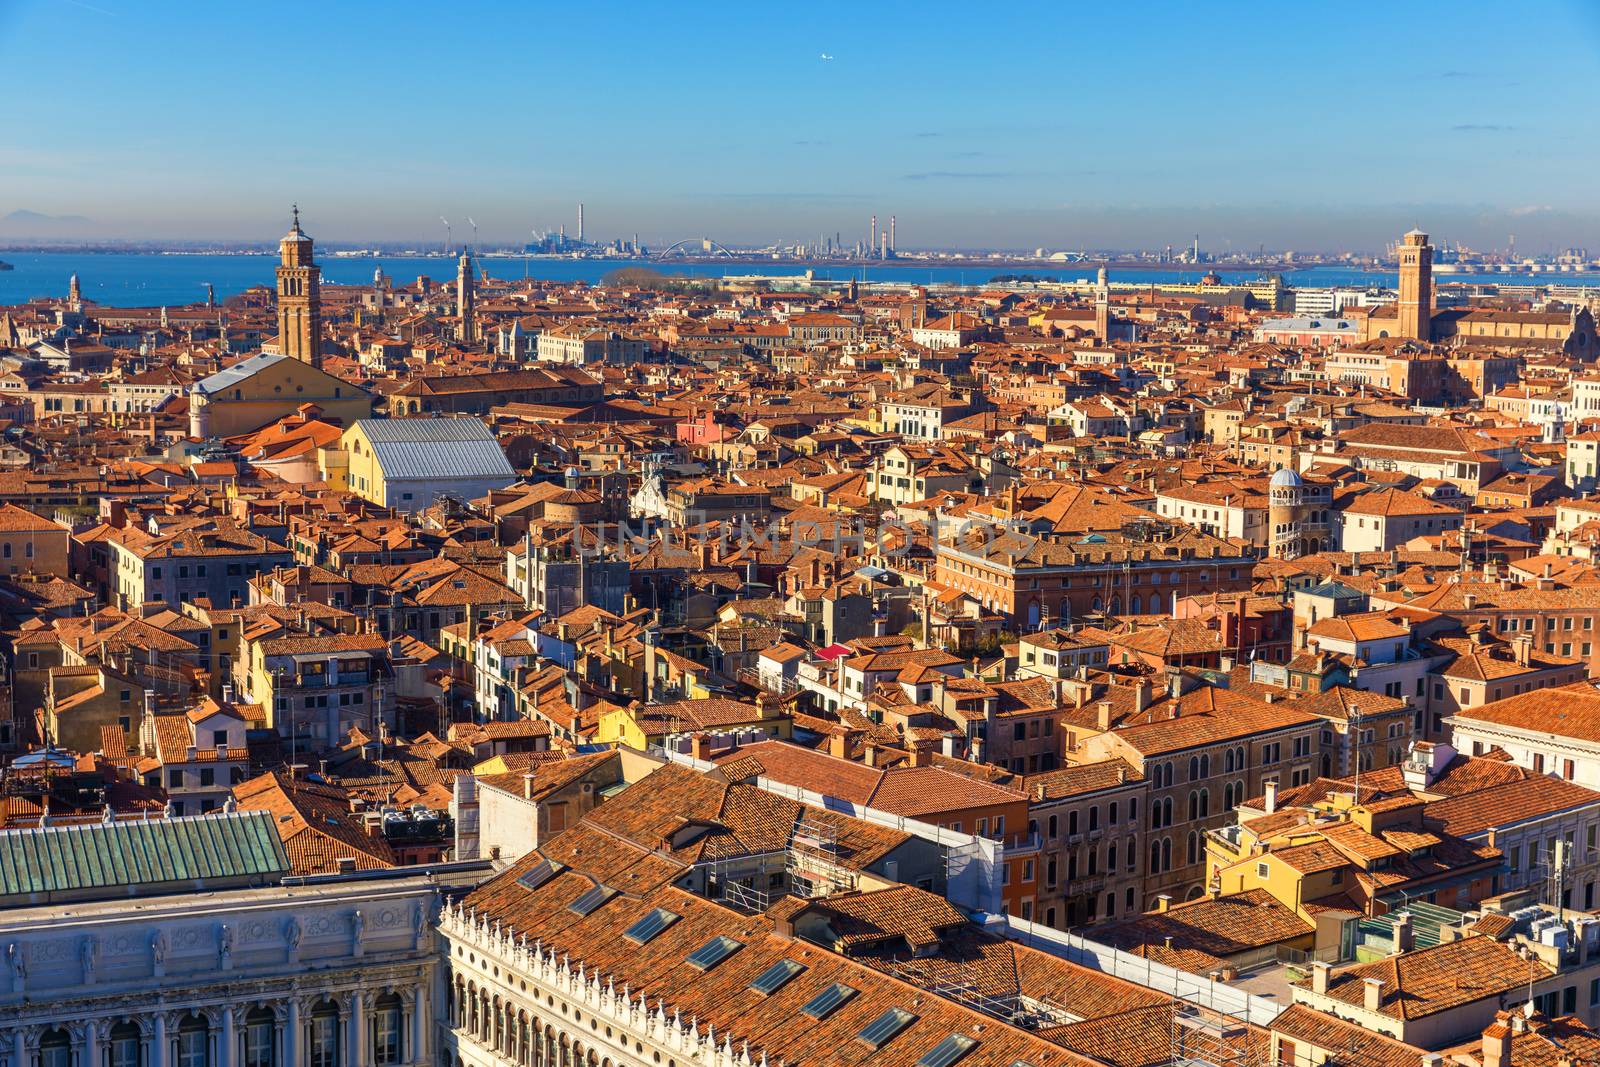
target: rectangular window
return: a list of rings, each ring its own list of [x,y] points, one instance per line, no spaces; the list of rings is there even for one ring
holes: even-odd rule
[[[372,1019],[373,1036],[372,1041],[374,1061],[383,1067],[391,1067],[402,1062],[402,1010],[397,1004],[377,1008]]]
[[[340,1023],[338,1015],[331,1011],[312,1014],[309,1036],[310,1054],[310,1067],[339,1067]]]

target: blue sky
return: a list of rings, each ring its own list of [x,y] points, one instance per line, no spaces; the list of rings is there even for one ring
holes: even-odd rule
[[[1438,238],[1498,248],[1513,231],[1522,250],[1599,242],[1600,3],[1589,0],[1538,5],[1459,3],[925,3],[693,4],[559,3],[164,3],[153,0],[0,0],[0,66],[9,71],[0,152],[0,217],[17,210],[87,218],[52,228],[95,235],[266,238],[282,232],[288,202],[299,200],[309,230],[323,240],[438,239],[448,216],[461,236],[474,216],[487,242],[574,220],[576,201],[585,201],[589,234],[662,241],[705,234],[727,242],[865,235],[869,214],[897,215],[901,247],[1127,247],[1185,243],[1196,230],[1207,247],[1373,248],[1418,221]],[[0,223],[0,236],[52,223]]]

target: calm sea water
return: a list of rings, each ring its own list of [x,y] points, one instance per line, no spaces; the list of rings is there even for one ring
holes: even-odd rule
[[[13,264],[14,270],[0,272],[0,306],[40,297],[65,297],[70,276],[78,272],[85,297],[110,306],[177,306],[204,300],[206,282],[214,286],[219,301],[255,285],[272,285],[275,255],[72,253],[0,253],[0,259]],[[489,258],[480,261],[492,277],[531,277],[555,281],[599,281],[606,273],[624,266],[649,266],[670,273],[701,277],[740,275],[800,275],[806,266],[749,261],[711,264],[664,264],[639,261],[556,260]],[[867,281],[970,285],[984,284],[999,274],[1026,274],[1069,281],[1091,278],[1094,270],[1080,265],[968,267],[932,267],[909,265],[870,266],[863,271],[842,266],[813,268],[817,278],[837,280],[864,276]],[[341,257],[320,256],[324,280],[341,284],[370,284],[376,266],[401,285],[423,274],[439,281],[453,279],[456,267],[452,258],[407,256]],[[1395,273],[1322,267],[1285,273],[1290,285],[1395,285]],[[1523,285],[1535,280],[1550,284],[1600,284],[1598,275],[1439,275],[1437,282],[1477,280]],[[1111,270],[1113,281],[1156,283],[1198,281],[1204,270]],[[1228,282],[1244,282],[1260,276],[1256,271],[1222,270],[1217,273]]]

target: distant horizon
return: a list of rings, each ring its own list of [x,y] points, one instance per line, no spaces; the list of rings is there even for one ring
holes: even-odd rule
[[[1531,21],[1522,10],[1476,0],[1383,8],[1380,32],[1309,6],[1240,2],[1222,19],[1211,9],[1139,0],[1112,8],[1014,4],[983,11],[981,31],[959,30],[967,5],[855,5],[819,0],[804,19],[715,0],[673,13],[624,1],[605,9],[486,4],[442,19],[434,6],[402,1],[376,12],[362,5],[129,5],[123,0],[21,0],[0,7],[0,54],[20,63],[48,40],[74,65],[72,79],[22,79],[12,93],[17,122],[0,148],[0,241],[272,242],[287,228],[290,203],[300,203],[309,233],[327,246],[399,243],[419,247],[468,243],[475,219],[481,244],[520,245],[536,230],[575,234],[577,204],[586,204],[586,237],[661,245],[700,236],[738,246],[868,240],[870,217],[897,218],[900,249],[1017,250],[1186,248],[1197,231],[1212,253],[1260,247],[1320,254],[1375,251],[1417,223],[1442,243],[1541,253],[1600,244],[1600,210],[1592,194],[1600,143],[1575,119],[1600,107],[1600,5],[1560,0]]]

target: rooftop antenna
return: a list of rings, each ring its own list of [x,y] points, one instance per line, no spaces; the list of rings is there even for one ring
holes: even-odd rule
[[[451,233],[451,223],[441,215],[440,220],[446,228],[446,243],[444,251],[447,255],[452,251],[453,243]]]

